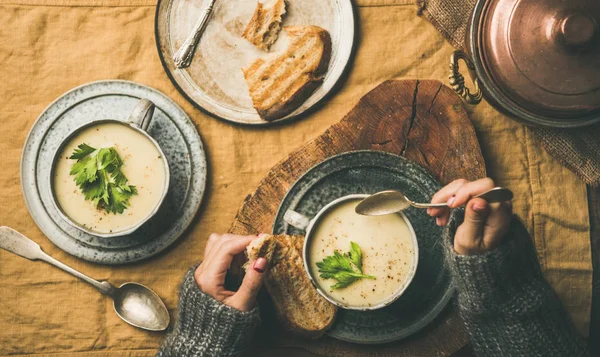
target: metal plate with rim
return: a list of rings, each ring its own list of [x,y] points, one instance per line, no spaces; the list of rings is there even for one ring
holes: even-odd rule
[[[183,69],[177,69],[173,61],[173,55],[182,44],[201,15],[207,2],[187,0],[159,0],[156,11],[155,26],[155,36],[160,58],[167,74],[179,91],[195,106],[219,118],[236,123],[252,125],[263,125],[293,119],[304,113],[326,97],[334,89],[344,73],[353,51],[355,27],[354,14],[351,0],[316,0],[288,1],[287,14],[283,22],[283,26],[296,25],[317,25],[329,31],[332,39],[332,54],[328,70],[323,83],[300,107],[286,117],[270,122],[262,120],[253,107],[241,69],[249,65],[257,58],[269,56],[284,49],[287,42],[285,31],[281,31],[280,37],[269,53],[260,50],[244,39],[241,34],[253,14],[257,2],[245,0],[217,0],[210,19],[202,36],[190,67]]]
[[[391,342],[411,336],[431,323],[443,310],[454,293],[450,277],[444,262],[443,247],[441,243],[442,228],[438,227],[423,209],[410,208],[403,211],[415,230],[419,246],[419,261],[416,274],[411,284],[400,298],[390,306],[373,311],[340,310],[335,324],[328,333],[331,337],[349,342],[365,344],[378,344]],[[410,197],[421,202],[429,202],[434,193],[441,187],[423,168],[399,156],[379,151],[354,151],[332,157],[313,167],[297,180],[283,199],[274,222],[273,232],[277,234],[304,234],[283,221],[284,213],[291,209],[308,217],[312,217],[327,204],[340,197],[360,193],[372,194],[381,191],[392,189],[401,191]]]
[[[204,148],[200,137],[192,121],[180,107],[163,94],[153,89],[134,82],[113,80],[88,83],[65,93],[46,108],[33,125],[25,143],[21,160],[21,184],[26,205],[33,219],[45,235],[61,249],[81,259],[104,264],[123,264],[147,258],[160,252],[178,239],[191,223],[200,205],[206,187],[207,166]],[[171,176],[167,197],[156,215],[132,234],[115,238],[102,238],[85,233],[70,225],[62,219],[52,202],[49,175],[53,156],[57,148],[74,129],[94,119],[107,118],[125,121],[141,98],[147,98],[157,106],[148,133],[158,142],[168,160]]]

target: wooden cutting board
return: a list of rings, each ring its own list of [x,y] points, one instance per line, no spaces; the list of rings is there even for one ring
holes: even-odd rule
[[[280,203],[288,190],[300,176],[313,166],[332,156],[343,152],[357,150],[380,150],[400,155],[422,166],[443,185],[459,178],[474,180],[486,176],[485,165],[474,129],[460,99],[452,90],[436,80],[390,80],[381,84],[363,97],[359,102],[341,121],[273,167],[254,193],[247,196],[229,232],[237,234],[253,234],[270,231]],[[328,356],[419,357],[450,356],[468,343],[468,337],[456,312],[450,306],[439,318],[423,331],[408,339],[385,345],[375,346],[349,344],[326,337],[312,341],[301,340],[282,332],[275,321],[267,318],[264,324],[263,343],[271,345],[301,347],[312,352]]]

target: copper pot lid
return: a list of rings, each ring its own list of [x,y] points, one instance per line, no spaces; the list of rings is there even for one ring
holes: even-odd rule
[[[557,118],[567,122],[571,119],[600,115],[600,0],[479,0],[478,13],[474,15],[471,42],[471,46],[476,45],[475,58],[498,91],[499,101],[506,105],[519,107],[519,111],[534,115]]]

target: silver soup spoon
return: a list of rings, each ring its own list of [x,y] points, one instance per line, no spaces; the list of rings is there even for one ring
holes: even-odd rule
[[[409,199],[401,192],[392,190],[377,193],[370,196],[361,201],[355,208],[355,212],[361,215],[374,216],[384,215],[399,212],[405,210],[410,207],[423,208],[434,208],[447,207],[448,203],[420,203],[414,202]],[[507,201],[513,199],[513,193],[508,188],[496,187],[472,198],[482,198],[491,203]]]
[[[170,320],[168,310],[158,295],[148,288],[140,284],[134,283],[126,283],[117,288],[106,281],[99,282],[60,262],[43,252],[38,244],[11,228],[2,225],[0,229],[0,247],[10,252],[31,260],[42,260],[67,272],[96,287],[102,294],[110,296],[113,300],[114,309],[118,316],[126,322],[136,327],[152,331],[162,331],[168,327]]]

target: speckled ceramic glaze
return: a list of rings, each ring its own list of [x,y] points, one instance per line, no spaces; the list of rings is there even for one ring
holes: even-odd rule
[[[162,93],[137,83],[125,81],[101,81],[87,84],[69,91],[49,106],[40,116],[32,127],[24,147],[21,162],[21,181],[24,198],[29,211],[35,222],[49,239],[63,250],[82,259],[103,264],[122,264],[147,258],[163,250],[179,238],[191,222],[199,207],[205,190],[207,169],[204,148],[200,137],[191,120],[183,110]],[[167,197],[156,215],[132,234],[117,238],[103,238],[87,234],[73,227],[63,220],[52,203],[49,177],[51,170],[52,156],[63,141],[74,129],[93,120],[107,118],[125,121],[141,98],[147,98],[157,106],[148,133],[158,142],[168,161],[171,174]]]
[[[308,218],[294,211],[288,211],[284,216],[284,220],[290,225],[305,231],[305,236],[302,255],[304,262],[304,268],[306,273],[318,292],[327,300],[333,304],[339,307],[350,310],[367,311],[380,309],[394,303],[404,292],[408,287],[412,281],[416,272],[419,251],[415,232],[410,222],[403,212],[397,212],[406,223],[409,231],[411,233],[413,246],[415,247],[413,256],[414,262],[413,266],[405,280],[404,286],[379,304],[366,306],[350,306],[342,301],[338,301],[329,296],[318,284],[314,273],[306,262],[308,262],[309,247],[314,239],[315,228],[320,220],[329,212],[343,202],[350,201],[358,199],[362,200],[370,196],[368,194],[351,194],[336,199],[323,207],[309,222],[308,226],[304,229],[302,224],[298,225],[294,219],[289,219],[289,214],[296,215],[300,215],[302,220],[308,220]]]
[[[385,343],[405,338],[417,332],[434,320],[447,304],[453,293],[450,277],[444,264],[443,248],[440,241],[442,230],[422,209],[410,208],[404,212],[411,223],[417,236],[419,251],[419,262],[416,274],[410,286],[396,302],[385,308],[373,311],[340,310],[335,324],[328,334],[332,337],[349,342],[370,344]],[[369,194],[391,189],[402,191],[409,197],[418,202],[428,202],[440,186],[423,168],[401,157],[387,153],[372,151],[356,151],[342,154],[331,158],[313,167],[294,184],[281,203],[273,228],[274,233],[304,234],[283,221],[283,215],[290,209],[311,218],[326,205],[337,198],[352,194]]]

